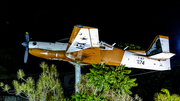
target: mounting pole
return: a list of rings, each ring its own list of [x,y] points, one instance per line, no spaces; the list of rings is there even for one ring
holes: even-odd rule
[[[79,63],[77,62],[76,61],[75,68],[75,92],[79,92],[78,87],[77,89],[77,84],[80,80],[81,76],[81,67]]]

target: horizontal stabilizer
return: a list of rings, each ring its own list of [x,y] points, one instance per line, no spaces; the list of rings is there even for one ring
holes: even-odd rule
[[[164,60],[168,59],[175,55],[174,53],[164,52],[150,56],[148,57],[151,59]]]

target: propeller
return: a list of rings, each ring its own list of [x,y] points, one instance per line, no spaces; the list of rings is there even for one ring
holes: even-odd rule
[[[23,42],[22,44],[25,48],[26,46],[24,57],[24,63],[26,63],[28,59],[28,53],[29,41],[29,35],[27,31],[25,35],[26,42]]]

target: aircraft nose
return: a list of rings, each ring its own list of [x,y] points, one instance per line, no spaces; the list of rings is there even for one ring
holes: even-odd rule
[[[23,42],[22,44],[25,48],[26,46],[27,48],[28,44],[27,42]]]

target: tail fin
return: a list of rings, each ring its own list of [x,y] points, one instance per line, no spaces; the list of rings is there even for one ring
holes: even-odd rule
[[[146,52],[146,55],[150,57],[149,58],[161,60],[165,60],[170,58],[176,54],[174,54],[169,52],[169,37],[161,35],[160,35],[156,36],[156,37],[151,45]]]

